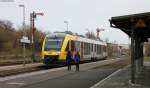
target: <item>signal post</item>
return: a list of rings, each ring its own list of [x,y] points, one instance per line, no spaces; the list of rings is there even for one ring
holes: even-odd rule
[[[31,41],[32,47],[32,57],[31,57],[33,62],[37,61],[36,60],[36,56],[35,43],[35,29],[36,31],[35,24],[35,20],[38,14],[39,15],[43,16],[45,14],[43,13],[36,13],[33,11],[30,15],[30,23],[31,31],[32,35],[31,33],[32,37]]]

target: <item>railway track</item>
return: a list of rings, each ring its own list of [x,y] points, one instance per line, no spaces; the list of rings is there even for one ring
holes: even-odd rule
[[[8,69],[7,71],[7,69],[3,70],[0,70],[0,77],[4,77],[9,76],[20,74],[31,72],[39,71],[43,70],[47,70],[55,68],[63,67],[65,66],[59,66],[57,65],[53,66],[49,66],[42,64],[35,66],[31,67],[33,66],[29,67],[31,66],[28,67],[24,66],[23,68],[23,66],[20,68],[18,68],[14,69],[16,68],[12,69]],[[87,62],[83,62],[80,64],[89,63],[90,63],[90,61],[85,61]],[[99,59],[98,61],[100,61]]]
[[[16,68],[12,69],[10,69],[6,70],[8,69],[0,71],[0,77],[4,77],[13,75],[17,75],[18,74],[32,72],[37,71],[46,70],[54,68],[65,67],[63,66],[57,65],[53,65],[49,66],[51,65],[46,65],[42,64],[42,65],[30,67],[24,67],[18,68],[14,69]],[[85,63],[89,63],[92,61],[85,61],[87,62],[82,62],[81,64]],[[14,63],[13,65],[16,66],[14,65],[19,65]],[[98,61],[98,60],[97,59],[97,61]],[[36,64],[36,63],[35,62],[35,64]],[[11,63],[11,65],[12,65],[12,64]]]
[[[42,66],[30,67],[19,68],[7,70],[0,71],[0,77],[4,77],[12,75],[15,75],[23,73],[32,72],[37,71],[46,70],[54,68],[57,68],[61,66],[52,66],[40,65]]]

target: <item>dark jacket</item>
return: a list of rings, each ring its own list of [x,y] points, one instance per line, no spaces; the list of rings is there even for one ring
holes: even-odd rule
[[[79,54],[75,54],[74,59],[75,63],[79,63],[80,61],[80,55]]]
[[[67,63],[70,63],[72,61],[72,57],[71,53],[67,53],[66,58]]]

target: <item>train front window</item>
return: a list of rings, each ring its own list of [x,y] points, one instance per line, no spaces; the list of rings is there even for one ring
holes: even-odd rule
[[[62,41],[63,43],[63,38],[58,38],[60,39],[56,38],[54,39],[50,38],[46,40],[45,45],[45,50],[60,50],[61,49]]]

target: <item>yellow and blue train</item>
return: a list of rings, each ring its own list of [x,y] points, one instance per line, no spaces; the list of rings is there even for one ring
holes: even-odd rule
[[[64,33],[55,33],[47,35],[46,36],[43,42],[42,51],[42,57],[44,64],[48,64],[46,65],[53,64],[65,64],[66,62],[66,57],[67,51],[71,50],[70,51],[72,52],[77,51],[79,51],[81,59],[79,60],[83,61],[92,60],[101,59],[107,57],[107,44],[104,42],[97,40],[90,39],[88,38],[82,37],[75,35],[68,34]]]

